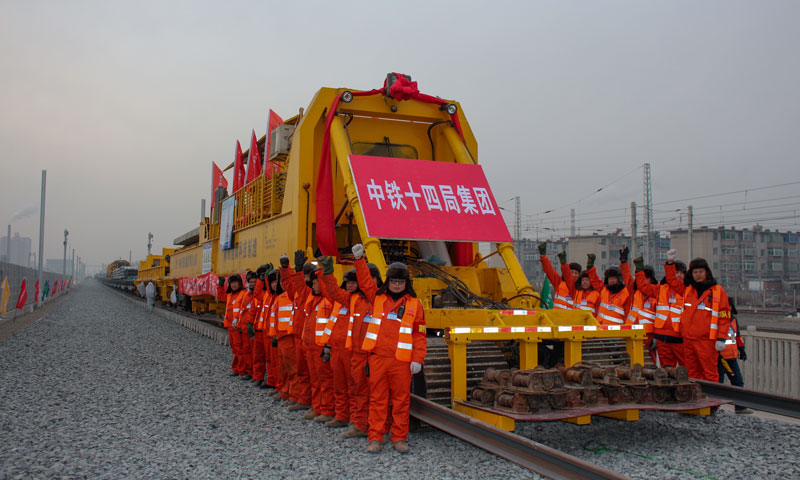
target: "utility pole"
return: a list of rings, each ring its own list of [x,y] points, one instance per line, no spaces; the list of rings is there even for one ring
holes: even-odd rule
[[[688,259],[689,263],[694,257],[693,252],[693,209],[692,205],[689,205],[687,210],[688,210],[687,216],[688,230],[688,247],[689,252]]]
[[[151,253],[151,249],[152,245],[153,234],[150,232],[148,232],[148,236],[147,251],[148,257]]]
[[[75,250],[73,247],[72,252],[71,271],[71,281],[74,281],[75,265]]]
[[[571,229],[570,227],[571,236],[575,237],[576,233],[575,214],[575,210],[576,209],[572,208],[570,213],[571,219]]]
[[[42,278],[44,250],[44,231],[45,209],[46,183],[46,170],[42,170],[42,183],[41,190],[40,213],[39,247],[38,262],[38,274],[37,278],[39,282],[40,287],[43,288]],[[37,306],[41,306],[43,303],[41,297],[36,299]]]
[[[645,226],[644,224],[646,239],[646,263],[653,265],[653,247],[652,243],[653,239],[653,220],[652,197],[652,187],[650,163],[644,163],[644,186]]]
[[[129,250],[129,265],[132,261],[132,250]]]
[[[10,264],[11,262],[10,251],[11,253],[11,224],[8,224],[7,248],[6,257],[6,262]]]
[[[514,235],[515,251],[519,251],[520,247],[519,243],[521,239],[521,201],[520,196],[514,197],[515,203],[515,214]]]
[[[66,280],[66,257],[67,253],[68,237],[69,233],[67,229],[65,229],[64,232],[64,240],[63,244],[64,248],[63,258],[62,271],[62,280]]]
[[[630,250],[632,259],[637,257],[637,228],[636,207],[636,203],[632,201],[631,204],[631,246]]]

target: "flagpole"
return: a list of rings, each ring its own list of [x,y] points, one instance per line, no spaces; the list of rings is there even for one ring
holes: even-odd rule
[[[44,232],[45,210],[46,182],[46,170],[42,170],[41,202],[40,203],[40,222],[39,241],[38,274],[37,278],[40,286],[42,284],[44,249]],[[44,298],[38,298],[34,300],[37,307],[43,306]]]

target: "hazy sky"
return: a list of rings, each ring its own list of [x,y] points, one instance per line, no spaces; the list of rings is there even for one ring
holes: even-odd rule
[[[800,27],[800,1],[704,1],[468,2],[272,2],[138,1],[58,2],[0,0],[0,236],[16,213],[12,229],[37,241],[41,169],[48,170],[45,258],[60,257],[63,228],[69,228],[73,247],[90,265],[145,254],[147,231],[153,231],[155,248],[170,246],[173,238],[198,225],[201,199],[210,196],[210,162],[230,163],[236,138],[246,147],[253,127],[262,136],[269,107],[288,118],[307,105],[320,86],[368,89],[381,85],[387,71],[411,73],[423,92],[460,101],[478,139],[480,160],[501,206],[513,211],[512,196],[521,195],[525,236],[536,236],[536,227],[568,229],[569,207],[575,208],[581,233],[629,225],[629,202],[642,203],[642,163],[652,163],[657,228],[675,227],[686,220],[676,209],[695,204],[697,224],[750,226],[756,218],[787,230],[800,230],[795,209],[800,206],[800,184],[690,201],[682,199],[800,181]],[[569,230],[538,230],[539,235],[565,235]]]

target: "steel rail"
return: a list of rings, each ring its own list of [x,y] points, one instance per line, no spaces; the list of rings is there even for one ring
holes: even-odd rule
[[[616,480],[629,478],[531,440],[503,430],[461,413],[412,394],[410,414],[416,418],[444,432],[539,474],[555,480],[591,479],[596,480],[603,479]]]
[[[704,393],[709,396],[731,401],[737,405],[784,416],[796,418],[800,418],[800,400],[788,397],[750,390],[739,387],[694,379],[700,385]]]

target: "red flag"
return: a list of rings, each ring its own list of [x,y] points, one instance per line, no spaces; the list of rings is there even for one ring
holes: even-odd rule
[[[258,144],[254,129],[252,133],[247,166],[247,171],[245,184],[249,183],[260,175],[262,164],[258,148]]]
[[[38,302],[39,300],[39,281],[38,278],[35,284],[35,302]]]
[[[278,166],[269,160],[269,154],[271,146],[271,133],[275,128],[283,123],[283,119],[276,113],[270,109],[269,114],[265,151],[264,156],[264,173],[268,178],[272,178],[273,173],[277,172]]]
[[[224,176],[222,171],[215,162],[212,162],[212,184],[211,205],[211,209],[213,212],[214,200],[214,193],[218,187],[222,187],[227,189],[228,185],[227,179]]]
[[[22,279],[21,290],[17,301],[16,308],[18,309],[23,309],[27,300],[27,295],[26,282],[24,278]]]
[[[233,190],[234,192],[241,188],[244,184],[245,176],[245,171],[243,163],[243,155],[239,141],[237,140],[236,144],[235,157],[234,167]]]

